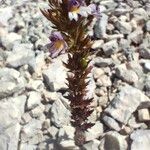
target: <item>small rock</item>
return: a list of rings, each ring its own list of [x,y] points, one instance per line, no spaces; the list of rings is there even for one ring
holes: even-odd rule
[[[51,64],[49,68],[50,69],[44,70],[43,75],[43,77],[47,85],[51,91],[57,91],[63,89],[67,89],[66,80],[67,74],[66,69],[62,64],[61,62],[61,64],[57,62],[55,62]]]
[[[139,110],[138,111],[138,115],[139,121],[150,121],[150,114],[148,109],[141,109]]]
[[[6,62],[7,66],[15,68],[19,67],[26,64],[29,64],[32,59],[34,59],[34,55],[35,55],[33,51],[30,49],[32,49],[32,45],[30,44],[15,44],[13,48],[13,49],[12,53],[9,54],[7,59]]]
[[[143,38],[143,31],[139,28],[137,28],[137,29],[130,34],[129,33],[128,40],[129,40],[135,44],[140,44],[142,42]]]
[[[148,71],[150,71],[150,62],[146,62],[144,65],[144,68]]]
[[[93,140],[83,145],[83,148],[86,150],[99,150],[99,147],[98,149],[100,142],[100,141],[96,139],[94,140]]]
[[[60,100],[58,100],[54,102],[51,108],[51,120],[54,124],[55,125],[57,126],[55,127],[63,127],[61,126],[65,125],[69,124],[70,120],[70,111],[66,109],[66,108]]]
[[[104,44],[103,46],[103,50],[106,55],[109,56],[112,54],[116,53],[118,50],[118,44],[116,40],[111,40],[113,41],[110,41]]]
[[[13,14],[12,7],[6,7],[4,8],[0,8],[0,26],[8,26],[9,25],[8,20],[13,17]]]
[[[104,74],[104,71],[100,68],[94,67],[93,69],[93,73],[94,79],[98,79],[100,76]]]
[[[94,31],[96,38],[101,38],[105,36],[106,35],[106,31],[108,20],[108,16],[107,15],[102,13],[101,16],[101,18],[97,20],[94,30]]]
[[[150,19],[149,21],[147,21],[146,25],[146,29],[149,33],[150,31]]]
[[[44,140],[42,131],[40,131],[37,133],[31,138],[30,139],[28,142],[30,144],[31,144],[35,145],[40,143]]]
[[[105,112],[109,114],[111,116],[118,121],[126,124],[134,111],[135,111],[140,104],[142,102],[146,101],[150,101],[150,99],[144,95],[141,91],[131,86],[127,85],[123,87],[122,87],[120,91],[112,101],[109,106],[105,109]]]
[[[32,119],[29,123],[24,126],[23,127],[21,133],[21,138],[22,142],[27,142],[28,141],[33,137],[42,129],[42,125],[41,121],[40,121],[36,119]]]
[[[102,87],[100,86],[108,87],[112,85],[112,84],[110,79],[111,78],[106,75],[104,75],[100,76],[97,80],[96,85]]]
[[[102,40],[98,40],[94,41],[94,42],[92,46],[92,49],[96,49],[101,48],[104,43],[104,41]]]
[[[42,68],[44,68],[45,62],[44,52],[42,51],[40,52],[36,55],[35,59],[32,59],[34,60],[30,62],[29,65],[29,70],[33,73],[34,72],[39,76],[41,76],[42,72]]]
[[[113,64],[113,62],[111,58],[107,58],[97,57],[93,60],[95,65],[95,66],[100,67],[106,67],[112,64]]]
[[[0,37],[0,40],[3,46],[9,51],[13,48],[13,46],[21,41],[22,37],[22,36],[16,33],[12,32],[9,33],[8,33],[5,35]]]
[[[104,142],[102,142],[101,146],[100,144],[100,149],[103,150],[127,150],[127,143],[125,139],[126,137],[119,134],[118,132],[110,131],[111,132],[107,132],[104,137]]]
[[[87,129],[89,130],[85,132],[86,141],[95,140],[93,139],[99,138],[99,137],[103,132],[103,124],[102,124],[98,121],[97,121],[94,126],[89,129]]]
[[[133,16],[137,21],[144,20],[148,20],[148,15],[146,11],[142,8],[137,8],[133,10]]]
[[[132,83],[136,83],[138,80],[138,75],[132,70],[127,69],[127,67],[123,64],[124,65],[120,65],[116,70],[116,76],[126,82],[132,84]]]
[[[48,130],[49,134],[51,135],[53,139],[55,139],[58,132],[59,131],[58,128],[54,127],[56,126],[51,126]]]
[[[27,102],[27,109],[32,109],[39,105],[40,105],[41,101],[41,94],[37,92],[33,91],[32,91],[28,93],[29,96]]]
[[[65,148],[68,149],[74,149],[76,147],[75,144],[74,139],[73,141],[74,137],[75,128],[74,128],[70,126],[64,126],[61,128],[60,129],[58,133],[58,137],[60,146],[65,149]]]
[[[125,34],[130,34],[132,30],[132,28],[130,24],[131,23],[121,21],[117,21],[115,25],[120,32],[120,33]]]
[[[121,129],[118,123],[116,122],[118,121],[116,121],[112,118],[106,115],[106,116],[103,117],[103,120],[107,126],[111,129],[113,129],[117,131],[121,131],[119,130]]]
[[[133,141],[131,144],[131,150],[149,150],[150,146],[150,141],[149,143],[150,139],[150,130],[137,130],[133,132],[130,137]]]
[[[27,124],[30,120],[31,122],[32,118],[29,113],[24,113],[21,119],[22,119],[22,123],[21,121],[22,124]]]
[[[43,123],[42,127],[43,129],[47,129],[50,128],[50,119],[46,119]]]
[[[0,84],[1,82],[0,91],[0,98],[4,98],[13,94],[17,92],[20,92],[24,90],[25,84],[25,79],[22,77],[21,77],[19,72],[13,69],[5,68],[1,68],[0,71]]]
[[[31,110],[30,115],[35,118],[37,117],[41,117],[44,111],[45,107],[43,104],[40,104],[40,105]]]

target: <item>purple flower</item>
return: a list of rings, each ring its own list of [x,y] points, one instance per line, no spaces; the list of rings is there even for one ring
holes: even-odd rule
[[[88,6],[87,7],[84,1],[85,0],[69,0],[69,4],[68,8],[69,8],[68,16],[70,20],[74,20],[77,21],[78,19],[78,15],[85,16],[83,17],[88,17],[88,15],[92,15],[97,16],[98,12],[95,4],[91,4]]]
[[[66,42],[64,40],[60,32],[55,31],[53,32],[52,32],[51,36],[49,38],[51,42],[52,43],[48,44],[48,46],[50,53],[51,57],[53,58],[59,55],[60,54],[65,53],[65,51],[68,47]]]

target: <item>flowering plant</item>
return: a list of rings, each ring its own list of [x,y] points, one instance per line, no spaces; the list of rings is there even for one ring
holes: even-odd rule
[[[92,43],[90,36],[87,35],[87,28],[91,23],[94,17],[99,14],[95,4],[91,4],[89,0],[49,0],[50,9],[46,10],[41,10],[44,16],[53,23],[53,28],[57,30],[52,32],[50,39],[51,43],[49,45],[50,56],[53,58],[63,53],[68,52],[68,62],[64,63],[65,67],[69,70],[70,74],[67,78],[68,82],[69,93],[68,98],[70,102],[72,125],[76,128],[75,135],[75,141],[77,145],[82,145],[85,141],[84,132],[95,124],[88,122],[88,118],[94,110],[90,107],[91,101],[92,103],[93,98],[87,98],[87,92],[88,94],[87,87],[89,81],[86,80],[88,75],[93,67],[89,66],[90,60],[88,60],[88,56],[90,55],[90,51]]]

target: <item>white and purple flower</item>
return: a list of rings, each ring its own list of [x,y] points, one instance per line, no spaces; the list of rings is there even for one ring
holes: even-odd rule
[[[74,20],[77,21],[79,16],[77,15],[80,15],[84,17],[88,17],[88,15],[93,15],[97,16],[98,12],[95,4],[91,4],[88,6],[87,7],[84,1],[85,0],[69,0],[68,9],[69,13],[68,11],[68,16],[70,20]]]
[[[48,44],[49,52],[50,50],[50,55],[52,58],[56,57],[60,54],[66,53],[65,52],[68,47],[67,44],[64,40],[60,32],[55,31],[53,32],[52,32],[51,36],[49,38],[51,42],[52,43]]]

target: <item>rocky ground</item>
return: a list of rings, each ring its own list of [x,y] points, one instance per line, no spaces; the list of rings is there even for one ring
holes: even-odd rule
[[[52,29],[50,23],[42,15],[39,8],[47,8],[47,3],[43,0],[1,0],[0,11],[0,150],[76,150],[79,148],[75,146],[73,139],[74,128],[70,124],[70,118],[69,103],[65,97],[67,94],[67,88],[65,78],[67,75],[67,71],[63,66],[61,60],[67,60],[67,55],[65,54],[54,59],[48,58],[49,54],[45,45],[49,42],[48,37]],[[94,112],[89,118],[90,122],[95,122],[95,126],[88,130],[85,134],[87,142],[82,148],[86,150],[149,150],[150,144],[150,4],[149,0],[93,0],[100,3],[101,19],[96,22],[94,28],[88,33],[95,37],[95,41],[93,47],[94,54],[91,56],[94,67],[91,76],[91,80],[89,88],[90,92],[94,97],[94,101],[92,105],[94,108]]]

